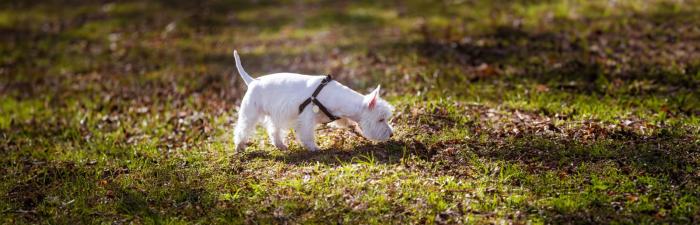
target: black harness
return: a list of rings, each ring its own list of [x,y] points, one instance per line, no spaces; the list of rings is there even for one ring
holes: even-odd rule
[[[316,97],[325,86],[332,81],[332,77],[328,74],[321,82],[310,97],[303,102],[299,107],[299,113],[301,114],[307,105],[309,105],[312,101],[332,122],[340,118],[338,117],[337,117],[330,113]]]

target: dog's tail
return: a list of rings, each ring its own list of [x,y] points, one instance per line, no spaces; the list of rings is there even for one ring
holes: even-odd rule
[[[241,61],[238,54],[236,50],[234,50],[233,54],[234,56],[236,65],[238,72],[244,81],[246,85],[249,85],[254,79],[244,70],[242,66]]]

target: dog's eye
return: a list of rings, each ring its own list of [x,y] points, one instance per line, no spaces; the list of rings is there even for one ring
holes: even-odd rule
[[[380,123],[385,121],[385,119],[380,119],[379,121]]]

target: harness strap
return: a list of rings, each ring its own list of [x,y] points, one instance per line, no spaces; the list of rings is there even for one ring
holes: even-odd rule
[[[328,74],[321,82],[317,88],[316,88],[311,97],[307,98],[299,107],[299,113],[301,114],[307,105],[308,105],[312,102],[332,121],[339,119],[339,118],[330,113],[328,110],[316,97],[325,86],[332,81],[332,77]]]

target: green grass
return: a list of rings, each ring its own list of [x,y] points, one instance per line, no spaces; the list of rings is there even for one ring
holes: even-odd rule
[[[696,223],[700,220],[700,60],[698,50],[700,4],[690,1],[397,1],[337,3],[324,1],[294,2],[246,2],[225,0],[196,3],[188,1],[122,1],[105,4],[89,1],[72,4],[56,1],[0,3],[0,130],[0,224],[132,223],[147,224],[349,223],[354,224],[402,223],[419,224],[490,223],[573,223],[578,224],[621,223],[625,224]],[[293,142],[288,151],[279,151],[266,142],[262,127],[246,152],[234,153],[232,140],[237,105],[246,88],[234,70],[231,51],[238,48],[248,72],[257,75],[285,71],[315,74],[329,73],[345,84],[364,93],[381,82],[385,98],[396,106],[393,140],[373,144],[348,130],[318,129],[320,152],[307,152]]]

